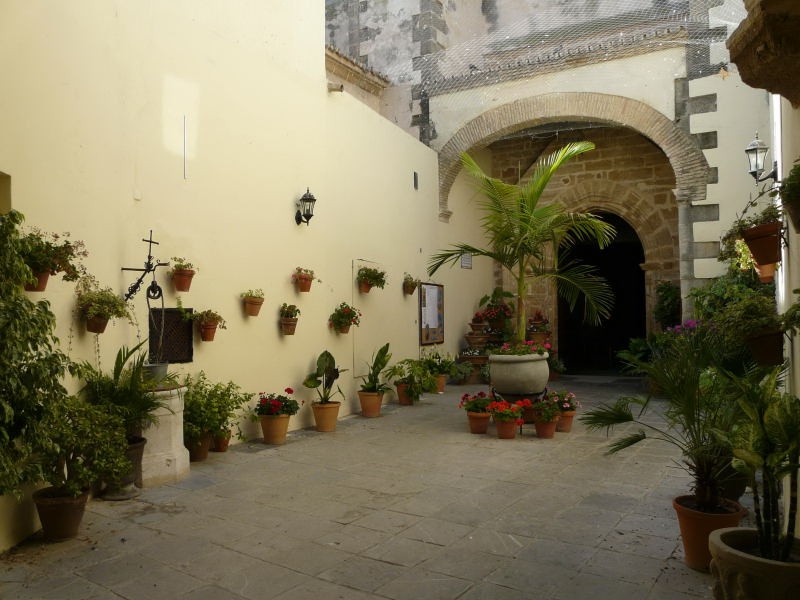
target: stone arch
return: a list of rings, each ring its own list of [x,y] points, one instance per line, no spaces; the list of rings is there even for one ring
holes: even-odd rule
[[[690,210],[692,203],[705,201],[708,176],[708,164],[702,152],[689,136],[659,111],[640,101],[622,96],[585,92],[564,92],[547,94],[521,99],[492,109],[473,119],[456,132],[439,151],[439,190],[440,220],[447,221],[451,213],[448,208],[448,196],[460,168],[460,154],[475,147],[483,148],[512,132],[549,123],[568,122],[606,123],[629,128],[648,138],[664,152],[674,172],[676,182],[675,195],[678,202],[679,267],[685,316],[691,311],[688,293],[695,285],[693,236]]]

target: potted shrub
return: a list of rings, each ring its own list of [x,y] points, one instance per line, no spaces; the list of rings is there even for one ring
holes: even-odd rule
[[[130,469],[130,464],[124,456],[126,443],[122,419],[97,406],[89,404],[72,396],[48,403],[41,425],[40,434],[36,447],[36,454],[42,468],[42,480],[51,486],[34,492],[34,498],[42,525],[45,539],[53,541],[76,537],[81,522],[91,486],[101,480],[114,485],[124,473]]]
[[[734,397],[743,416],[742,422],[732,431],[720,431],[719,435],[732,445],[735,458],[734,465],[747,475],[753,494],[756,529],[742,528],[727,528],[714,531],[708,540],[712,557],[711,570],[715,580],[715,594],[722,598],[751,598],[758,600],[793,597],[800,581],[800,546],[795,539],[798,495],[798,471],[800,464],[800,401],[797,397],[779,392],[781,366],[768,371],[754,369],[742,376],[726,373],[734,391]],[[779,501],[782,482],[786,482],[788,496],[782,522]]]
[[[356,279],[360,293],[368,293],[372,287],[384,288],[386,281],[386,272],[379,269],[368,267],[360,267],[357,273]]]
[[[299,411],[301,404],[289,396],[295,392],[292,388],[287,387],[284,391],[287,395],[281,394],[260,392],[258,401],[251,416],[251,420],[260,422],[264,444],[281,445],[285,443],[287,435],[290,417]]]
[[[204,372],[200,371],[196,376],[187,375],[184,381],[184,421],[183,425],[184,443],[190,453],[190,461],[201,461],[206,459],[215,437],[230,437],[230,428],[235,420],[236,411],[249,401],[251,394],[241,392],[239,386],[230,381],[226,384],[209,382]]]
[[[384,393],[390,388],[385,383],[381,381],[381,376],[386,368],[392,355],[389,352],[389,344],[388,342],[373,354],[371,362],[367,363],[368,369],[367,375],[359,378],[363,380],[358,394],[363,417],[372,418],[380,416],[383,397]]]
[[[262,289],[251,289],[239,294],[243,301],[244,308],[246,316],[258,316],[261,308],[264,302],[264,293]]]
[[[184,309],[181,299],[177,298],[177,307],[181,313],[182,319],[197,322],[202,342],[213,342],[217,329],[226,329],[226,323],[223,317],[215,311],[209,309],[195,312]]]
[[[800,158],[795,162],[787,177],[782,180],[780,187],[780,196],[784,211],[789,215],[796,233],[800,233]]]
[[[292,304],[283,303],[279,309],[279,323],[282,335],[294,335],[299,316],[301,312],[299,308],[296,305]]]
[[[421,358],[427,369],[436,377],[436,390],[439,394],[444,393],[448,377],[454,376],[458,371],[456,364],[449,353],[442,354],[437,350],[431,351],[424,351]]]
[[[496,399],[489,403],[486,409],[491,415],[496,427],[498,439],[515,439],[517,428],[521,426],[524,422],[522,418],[523,412],[526,407],[530,406],[531,402],[527,399],[511,402],[501,399]]]
[[[408,273],[404,273],[404,275],[402,283],[402,287],[404,295],[412,295],[418,286],[421,281]]]
[[[540,205],[540,199],[549,181],[561,165],[573,157],[593,149],[594,145],[588,142],[570,143],[557,151],[538,160],[529,183],[522,185],[512,185],[486,175],[469,155],[462,154],[462,164],[467,172],[476,179],[483,197],[481,207],[483,214],[482,225],[489,245],[483,248],[461,243],[435,253],[429,261],[428,272],[430,276],[447,264],[457,264],[463,255],[482,256],[494,260],[507,271],[515,285],[516,317],[515,340],[520,343],[525,340],[527,320],[525,301],[528,286],[539,281],[558,282],[557,291],[573,310],[579,298],[584,297],[584,317],[588,322],[595,323],[609,316],[614,294],[608,285],[591,267],[571,261],[559,262],[553,259],[559,248],[585,241],[592,241],[602,248],[610,243],[614,234],[614,227],[590,213],[572,213],[560,204]],[[516,370],[534,368],[529,364],[521,361]],[[514,393],[501,387],[493,382],[499,393]],[[540,393],[544,387],[523,392],[528,394]]]
[[[331,400],[337,394],[344,396],[338,385],[333,389],[334,384],[342,372],[348,370],[338,368],[333,355],[325,349],[318,357],[315,370],[309,373],[303,383],[305,387],[317,390],[319,401],[312,403],[317,432],[330,432],[335,430],[340,406],[340,402]]]
[[[181,292],[185,292],[190,290],[193,277],[199,269],[186,259],[182,257],[171,257],[172,267],[170,274],[176,291]]]
[[[467,414],[470,433],[475,434],[485,434],[488,429],[489,420],[491,416],[487,409],[488,405],[492,402],[492,398],[485,392],[481,391],[476,394],[463,394],[458,407],[465,410]]]
[[[131,320],[131,314],[128,305],[123,298],[114,293],[110,287],[101,288],[97,280],[92,275],[86,274],[79,279],[75,289],[77,300],[77,310],[79,314],[86,322],[86,328],[88,332],[99,334],[104,332],[109,319],[124,318]]]
[[[128,499],[138,495],[137,487],[142,487],[142,459],[146,440],[142,435],[143,429],[158,422],[153,412],[166,405],[153,392],[155,385],[144,377],[145,352],[139,352],[145,341],[132,348],[122,347],[117,352],[112,373],[108,374],[87,362],[83,362],[75,368],[75,373],[86,382],[80,393],[81,397],[92,405],[100,407],[110,414],[118,416],[122,421],[127,441],[124,449],[132,468],[120,479],[118,487],[109,487],[104,495],[107,499],[116,500]]]
[[[437,381],[435,375],[430,372],[425,362],[421,360],[408,358],[398,362],[386,372],[386,377],[394,382],[397,390],[398,402],[402,405],[410,405],[418,401],[423,393],[435,392],[437,388]]]
[[[329,317],[328,323],[330,328],[334,329],[337,333],[344,334],[349,332],[351,326],[359,326],[362,314],[358,309],[344,302],[337,306]]]
[[[315,274],[313,270],[302,267],[296,267],[294,272],[292,275],[292,281],[295,285],[298,292],[309,292],[311,288],[311,285],[314,280],[321,281],[321,280],[315,278]]]
[[[82,241],[70,241],[68,233],[60,234],[46,233],[34,227],[30,232],[21,238],[19,251],[23,260],[33,273],[33,279],[25,281],[25,290],[40,292],[45,290],[50,275],[63,272],[63,281],[77,281],[86,271],[82,261],[88,254]]]
[[[202,391],[215,412],[217,417],[216,429],[212,430],[212,443],[211,450],[217,452],[226,452],[232,435],[233,426],[237,428],[237,438],[241,440],[245,439],[239,425],[239,411],[252,399],[253,393],[243,392],[239,386],[231,381],[224,383],[210,383],[203,381]],[[196,387],[200,387],[199,382],[196,382]],[[204,375],[201,371],[201,376],[205,379]]]
[[[618,425],[635,424],[641,427],[612,442],[608,452],[615,453],[649,438],[660,440],[677,447],[683,455],[682,465],[693,478],[693,494],[680,496],[673,500],[681,531],[686,563],[690,568],[707,572],[709,565],[708,536],[712,530],[737,525],[746,512],[738,503],[722,498],[722,479],[729,476],[726,468],[731,462],[731,448],[716,432],[732,430],[741,418],[741,414],[730,400],[716,370],[719,342],[715,329],[707,326],[695,326],[668,333],[660,345],[652,348],[652,359],[648,362],[631,359],[637,371],[646,374],[668,399],[664,415],[667,425],[661,428],[645,416],[649,401],[632,397],[619,398],[613,405],[604,404],[588,412],[581,419],[590,430],[605,429],[609,432]]]

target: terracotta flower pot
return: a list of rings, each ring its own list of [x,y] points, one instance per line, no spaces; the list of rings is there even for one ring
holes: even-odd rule
[[[408,384],[402,383],[397,383],[396,386],[398,401],[399,405],[413,405],[413,400],[407,393]]]
[[[312,408],[316,425],[317,432],[331,432],[335,431],[340,407],[340,402],[333,402],[321,403],[317,402],[312,404]]]
[[[782,222],[777,221],[756,226],[742,232],[742,236],[749,249],[756,263],[761,264],[767,264],[779,262],[781,259],[781,239],[780,235],[782,227]]]
[[[200,331],[201,341],[205,342],[209,342],[214,341],[215,336],[217,329],[217,324],[200,324],[199,329]]]
[[[714,600],[723,600],[743,598],[750,600],[771,600],[781,598],[796,598],[800,592],[800,562],[782,562],[761,558],[752,552],[758,548],[757,537],[757,530],[746,528],[723,528],[712,532],[709,537],[709,547],[712,558],[710,568],[714,581],[712,592]],[[800,553],[800,542],[795,541],[795,551]]]
[[[561,432],[567,433],[571,432],[572,427],[575,415],[577,411],[562,411],[560,417],[557,422],[556,431]]]
[[[513,439],[516,437],[516,433],[519,426],[517,424],[515,420],[505,421],[501,421],[495,420],[495,423],[498,439]]]
[[[486,412],[479,413],[477,412],[467,412],[470,434],[483,434],[487,433],[490,417],[490,413]]]
[[[176,291],[183,292],[189,291],[191,286],[193,276],[195,275],[195,271],[190,269],[177,269],[172,271],[172,280]]]
[[[75,497],[57,495],[54,488],[50,487],[34,491],[33,498],[42,526],[44,538],[49,541],[60,541],[76,537],[84,514],[86,504],[88,500],[88,493]]]
[[[469,333],[464,336],[467,343],[469,347],[482,349],[486,346],[490,338],[489,334],[483,333]]]
[[[262,431],[264,443],[272,445],[283,445],[286,441],[290,417],[290,415],[281,414],[279,415],[263,415],[259,418]]]
[[[447,376],[446,374],[437,374],[436,378],[437,394],[443,394],[446,388]]]
[[[89,317],[86,321],[86,328],[87,332],[93,333],[100,334],[104,332],[108,323],[109,319],[101,317]]]
[[[469,325],[473,333],[477,333],[479,334],[484,332],[488,329],[489,325],[487,322],[480,322],[478,323],[474,322],[470,322]]]
[[[294,335],[297,326],[298,318],[281,317],[279,321],[280,325],[281,333],[284,335]]]
[[[335,331],[340,334],[345,334],[349,333],[351,326],[350,324],[349,324],[341,326],[337,326],[335,327]]]
[[[199,439],[185,440],[184,444],[189,451],[190,462],[199,462],[207,459],[213,439],[211,432],[201,435]]]
[[[361,406],[361,411],[362,417],[369,418],[375,418],[381,416],[381,410],[383,394],[382,392],[368,392],[360,390],[358,392],[359,399]]]
[[[25,283],[24,286],[25,291],[40,292],[46,291],[45,290],[49,279],[50,273],[46,271],[39,273],[34,273],[34,275],[37,279],[37,283],[33,284]]]
[[[768,264],[756,264],[755,269],[759,279],[763,283],[768,283],[773,282],[777,266],[777,263],[770,263]]]
[[[358,287],[359,293],[366,294],[368,294],[372,288],[372,284],[369,283],[365,281],[359,281],[358,283]]]
[[[309,276],[297,275],[295,278],[295,284],[297,291],[302,292],[310,292],[311,287],[313,278]]]
[[[416,289],[417,285],[416,283],[410,283],[404,282],[402,286],[403,292],[406,295],[412,295]]]
[[[534,421],[534,425],[537,437],[543,439],[553,439],[556,429],[558,423],[558,419],[551,421],[542,421],[538,420]]]
[[[709,536],[712,531],[728,527],[736,527],[747,512],[741,505],[730,500],[724,500],[725,513],[707,513],[687,507],[693,502],[694,496],[688,495],[676,497],[673,501],[673,506],[677,514],[684,550],[686,565],[693,569],[708,572],[711,559],[709,548]]]
[[[210,450],[216,452],[227,452],[231,438],[231,432],[230,430],[225,433],[213,436],[213,441]]]
[[[264,302],[264,298],[252,297],[245,297],[243,300],[244,304],[245,314],[248,316],[258,316],[259,313]]]

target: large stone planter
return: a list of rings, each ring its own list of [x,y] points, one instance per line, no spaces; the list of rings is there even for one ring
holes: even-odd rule
[[[541,354],[511,355],[489,355],[490,381],[495,390],[502,395],[521,396],[533,396],[539,394],[545,389],[549,375],[549,369],[547,361],[548,353]]]
[[[144,487],[152,487],[178,481],[189,475],[189,453],[183,442],[183,412],[184,406],[182,394],[186,387],[154,392],[165,403],[167,407],[156,410],[154,414],[158,419],[157,425],[147,428],[144,433],[148,441],[145,447],[142,462],[142,480]]]
[[[751,600],[771,600],[781,598],[800,598],[800,563],[787,563],[761,558],[745,551],[757,547],[757,531],[753,529],[733,527],[716,530],[709,535],[709,547],[712,558],[710,570],[714,578],[713,595],[714,600],[736,600],[744,598]],[[799,549],[796,542],[795,550]]]

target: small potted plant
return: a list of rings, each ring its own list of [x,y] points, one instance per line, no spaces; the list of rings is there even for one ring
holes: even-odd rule
[[[549,391],[539,399],[532,402],[533,420],[538,437],[545,439],[550,439],[554,437],[554,431],[560,431],[567,432],[571,431],[572,423],[578,404],[574,394],[570,392]],[[563,418],[569,421],[566,425],[559,427]]]
[[[201,337],[201,341],[206,342],[213,342],[217,329],[226,329],[226,323],[223,317],[218,313],[210,309],[194,312],[184,309],[181,299],[177,298],[177,306],[184,320],[197,322]]]
[[[86,322],[86,328],[88,332],[99,334],[104,332],[109,320],[117,318],[127,318],[130,322],[131,314],[128,305],[123,298],[115,294],[110,287],[101,288],[97,280],[92,275],[86,274],[79,279],[75,289],[77,300],[77,310],[79,314]]]
[[[407,358],[400,361],[388,370],[386,374],[387,378],[393,381],[396,387],[399,405],[411,405],[419,400],[423,393],[428,393],[436,391],[437,387],[436,375],[432,374],[423,360]]]
[[[45,290],[50,275],[54,275],[60,272],[64,273],[62,277],[64,281],[77,281],[86,271],[82,261],[88,254],[82,241],[70,241],[68,233],[61,234],[47,233],[33,227],[30,232],[23,236],[20,240],[20,254],[25,263],[32,270],[34,279],[26,283],[24,287],[26,291],[33,291],[40,292]]]
[[[232,429],[235,425],[237,431],[237,438],[243,440],[244,436],[239,426],[239,411],[252,399],[252,393],[242,392],[240,386],[231,381],[224,383],[212,383],[205,381],[205,375],[202,371],[199,375],[203,377],[202,388],[199,381],[195,382],[196,388],[204,394],[216,415],[216,425],[212,432],[212,443],[211,450],[217,452],[223,452],[227,451],[232,434]]]
[[[491,416],[487,409],[488,405],[492,402],[492,398],[485,392],[481,391],[476,394],[472,394],[465,393],[460,400],[459,407],[465,410],[467,414],[470,432],[473,434],[485,434],[488,429],[489,420]]]
[[[379,269],[368,267],[360,267],[357,273],[356,280],[358,284],[359,292],[364,294],[368,293],[372,287],[384,288],[386,281],[386,272]]]
[[[101,407],[91,405],[73,396],[46,403],[43,419],[39,424],[35,452],[41,468],[41,479],[51,486],[36,491],[33,496],[43,528],[45,539],[55,541],[72,538],[77,534],[91,487],[100,480],[114,485],[130,467],[125,457],[126,441],[122,419]]]
[[[414,277],[408,273],[404,273],[404,275],[402,283],[402,287],[404,295],[413,295],[413,294],[420,282],[420,280]]]
[[[787,177],[782,180],[780,187],[780,196],[784,210],[789,215],[796,233],[800,233],[800,158],[795,162]]]
[[[251,416],[251,420],[259,422],[262,430],[264,444],[279,445],[285,444],[289,425],[290,416],[295,415],[300,409],[301,404],[290,395],[295,393],[292,388],[288,387],[284,389],[285,394],[269,393],[260,392],[258,401]]]
[[[334,384],[342,372],[347,371],[337,367],[334,357],[329,351],[325,350],[318,357],[315,370],[308,374],[303,383],[305,387],[316,390],[320,401],[312,403],[312,407],[317,431],[324,432],[330,432],[335,430],[340,406],[340,402],[331,400],[337,394],[345,397],[338,385],[333,389]]]
[[[330,316],[328,323],[330,328],[334,329],[337,333],[344,334],[349,332],[351,326],[359,326],[362,314],[358,309],[344,302],[339,304]]]
[[[362,411],[362,416],[369,418],[379,417],[381,413],[382,400],[385,392],[390,388],[385,383],[381,381],[381,376],[386,368],[392,355],[389,352],[389,344],[387,341],[372,357],[371,363],[367,363],[368,369],[368,375],[360,377],[363,382],[358,393]]]
[[[205,460],[212,445],[214,436],[220,434],[227,423],[227,419],[233,411],[227,408],[233,404],[241,405],[249,399],[249,394],[244,394],[242,399],[239,395],[238,387],[233,384],[211,384],[202,370],[197,376],[187,375],[184,381],[186,389],[183,395],[184,406],[183,423],[184,444],[190,452],[190,461],[195,462]]]
[[[302,313],[296,305],[292,304],[283,303],[279,309],[279,322],[281,333],[284,335],[294,335],[298,320],[298,316]]]
[[[295,285],[298,292],[309,292],[311,288],[311,285],[314,280],[321,281],[315,278],[315,274],[313,270],[302,267],[296,267],[292,275],[292,281]]]
[[[192,279],[198,270],[193,264],[186,259],[181,257],[171,257],[172,264],[172,268],[170,272],[173,283],[177,292],[185,292],[190,290]]]
[[[502,399],[495,399],[487,405],[486,409],[491,415],[496,427],[498,439],[515,439],[517,428],[524,423],[522,418],[523,410],[530,405],[530,400],[524,399],[512,403]]]
[[[456,364],[449,353],[442,354],[437,350],[431,351],[423,351],[422,359],[428,370],[436,376],[437,388],[437,393],[444,393],[448,377],[454,376],[457,372]]]
[[[243,301],[244,308],[246,316],[258,316],[259,313],[264,302],[264,293],[262,289],[251,289],[239,294]]]

